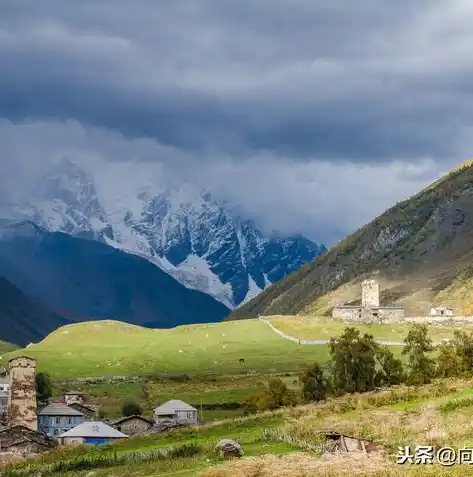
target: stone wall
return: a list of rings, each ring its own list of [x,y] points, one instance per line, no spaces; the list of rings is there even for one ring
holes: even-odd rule
[[[36,360],[26,357],[18,357],[10,360],[9,365],[9,372],[10,384],[8,404],[8,421],[11,426],[20,425],[36,431],[37,429],[35,368],[36,364]]]
[[[377,309],[365,310],[361,308],[357,307],[340,306],[333,309],[332,316],[348,322],[389,323],[406,323],[433,324],[457,324],[468,323],[473,324],[473,316],[431,316],[427,315],[421,316],[404,316],[404,308],[392,307],[381,307]],[[377,316],[373,316],[373,313],[379,312]]]
[[[395,320],[389,321],[392,322],[408,323],[433,324],[431,325],[440,324],[473,324],[473,316],[417,316],[413,317],[409,316],[402,319]]]
[[[344,321],[365,322],[374,322],[378,323],[392,321],[402,320],[404,317],[404,307],[389,307],[365,308],[354,306],[338,306],[333,308],[332,315],[333,317],[338,318]]]

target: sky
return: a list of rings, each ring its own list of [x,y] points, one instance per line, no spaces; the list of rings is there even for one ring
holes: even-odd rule
[[[473,3],[469,0],[357,0],[259,0],[255,2],[236,0],[175,0],[169,2],[150,0],[83,0],[76,2],[61,0],[5,0],[0,3],[0,200],[18,191],[27,191],[31,183],[49,164],[65,154],[92,167],[114,169],[117,162],[128,164],[127,174],[113,176],[117,189],[132,181],[168,174],[190,181],[235,204],[266,231],[277,230],[287,234],[301,233],[330,246],[398,201],[406,198],[472,155],[473,85]]]

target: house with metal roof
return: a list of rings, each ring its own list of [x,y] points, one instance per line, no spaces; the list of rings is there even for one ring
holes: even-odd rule
[[[150,429],[154,424],[154,422],[139,415],[133,415],[131,416],[125,416],[110,422],[109,423],[110,425],[120,431],[125,433],[129,436],[140,434]]]
[[[77,426],[85,421],[86,417],[83,413],[62,403],[51,403],[40,411],[38,413],[38,429],[57,438],[61,434]]]
[[[44,433],[36,431],[24,426],[18,425],[5,427],[0,429],[0,454],[8,453],[12,453],[16,455],[35,454],[51,450],[57,445],[57,441],[48,437]]]
[[[129,436],[100,421],[88,421],[82,423],[74,428],[60,435],[59,436],[59,443],[67,445],[72,444],[90,444],[94,445],[107,444],[118,439],[128,438]]]
[[[184,402],[181,400],[170,400],[162,405],[155,408],[154,411],[154,416],[156,424],[165,423],[193,425],[198,423],[197,409]]]

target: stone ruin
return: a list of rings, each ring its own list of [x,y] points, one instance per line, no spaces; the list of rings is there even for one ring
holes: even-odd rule
[[[242,446],[237,442],[233,440],[229,439],[223,439],[217,444],[216,449],[218,452],[220,457],[228,459],[229,458],[238,458],[243,456],[244,454]]]
[[[18,356],[10,359],[7,372],[9,383],[6,418],[0,427],[0,462],[8,462],[13,460],[27,458],[51,449],[56,446],[56,442],[37,430],[36,384],[35,380],[36,360],[25,356]]]
[[[344,305],[335,306],[332,311],[332,317],[339,318],[347,321],[366,322],[372,322],[395,321],[403,319],[405,315],[405,311],[403,306],[380,306],[379,293],[379,284],[374,280],[364,280],[361,285],[361,305]]]
[[[383,450],[381,446],[369,440],[357,437],[347,436],[338,432],[332,431],[327,432],[323,432],[326,441],[325,446],[325,453],[330,454],[342,454],[354,452],[359,452],[368,453],[379,452]]]

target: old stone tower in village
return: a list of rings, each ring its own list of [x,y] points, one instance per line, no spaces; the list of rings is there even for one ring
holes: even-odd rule
[[[362,308],[375,308],[379,307],[379,286],[375,280],[366,280],[362,282]]]
[[[404,318],[404,306],[380,306],[379,289],[378,283],[374,280],[364,280],[361,284],[361,305],[351,305],[343,304],[335,306],[332,311],[332,316],[338,318],[351,321],[370,322],[380,322],[392,320],[399,320]]]
[[[22,356],[10,359],[8,371],[10,387],[9,387],[8,410],[8,419],[10,426],[21,425],[36,431],[37,429],[35,372],[36,362],[34,359]]]

